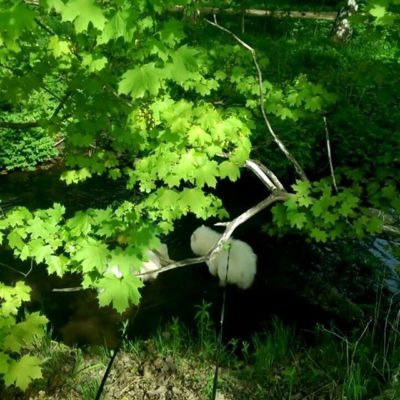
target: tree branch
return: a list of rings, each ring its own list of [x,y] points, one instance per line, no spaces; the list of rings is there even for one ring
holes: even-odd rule
[[[165,266],[159,269],[150,271],[143,273],[138,273],[134,275],[139,277],[155,273],[162,273],[174,269],[190,265],[198,264],[209,260],[215,257],[222,249],[224,245],[230,238],[237,227],[267,207],[278,201],[283,201],[290,197],[290,194],[286,192],[277,192],[272,194],[262,201],[249,209],[228,223],[224,223],[226,228],[220,239],[207,255],[199,257],[184,259]]]
[[[286,191],[283,185],[276,176],[273,172],[260,162],[256,160],[247,160],[244,166],[251,170],[272,192],[278,190],[282,191]]]
[[[329,163],[331,175],[333,183],[334,188],[336,192],[337,193],[338,193],[338,189],[335,176],[332,159],[331,152],[330,142],[329,131],[326,117],[325,116],[323,117],[324,123],[326,136],[326,140],[328,156]]]
[[[303,180],[308,181],[308,179],[305,173],[300,165],[293,155],[289,152],[284,144],[280,139],[273,129],[267,116],[264,105],[264,94],[263,79],[262,74],[257,58],[255,50],[249,45],[228,29],[218,24],[217,20],[214,14],[214,22],[211,21],[205,18],[204,20],[211,25],[233,37],[239,44],[251,53],[255,67],[256,66],[259,90],[260,109],[265,123],[269,132],[273,138],[275,142],[286,157],[293,165],[297,173]]]
[[[216,14],[241,15],[251,17],[259,17],[263,18],[267,17],[280,18],[307,19],[325,20],[334,21],[337,15],[337,12],[294,11],[277,10],[249,9],[239,10],[231,8],[226,9],[209,7],[204,7],[197,10],[199,15],[212,15]],[[174,13],[180,13],[184,12],[185,8],[184,6],[174,6],[169,10]]]

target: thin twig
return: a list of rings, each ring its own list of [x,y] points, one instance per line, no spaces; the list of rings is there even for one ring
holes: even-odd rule
[[[65,137],[59,140],[55,143],[54,144],[54,145],[52,146],[57,147],[65,141]]]
[[[0,262],[0,265],[6,268],[27,278],[32,271],[33,267],[33,260],[31,260],[30,267],[28,271],[27,272],[23,272],[19,270],[4,263]]]
[[[259,89],[259,93],[260,109],[265,123],[269,132],[273,138],[275,142],[286,157],[293,165],[297,173],[303,180],[308,181],[308,179],[305,173],[300,165],[293,155],[289,152],[284,144],[277,135],[273,129],[267,116],[264,105],[264,92],[263,79],[261,69],[258,62],[255,50],[249,45],[228,29],[222,26],[217,22],[216,16],[214,13],[214,22],[209,20],[206,17],[204,20],[211,25],[233,37],[234,39],[252,55],[253,61],[257,71],[257,76]]]
[[[331,153],[330,140],[329,131],[326,117],[325,116],[323,117],[324,123],[326,136],[326,140],[328,156],[329,163],[331,175],[333,183],[334,188],[336,192],[337,193],[338,193],[338,189],[335,176],[334,170]]]
[[[39,26],[49,34],[53,36],[57,35],[51,30],[51,29],[41,22],[38,18],[34,18],[35,23]]]
[[[354,364],[354,360],[356,353],[357,348],[362,339],[367,331],[368,328],[372,321],[372,318],[371,318],[366,325],[363,331],[358,339],[355,344],[354,347],[352,354],[350,366],[350,368],[352,368]]]
[[[347,338],[344,337],[333,331],[329,330],[326,328],[322,326],[321,329],[328,333],[329,333],[335,336],[341,340],[346,344],[346,361],[347,371],[349,371],[350,363],[350,358],[349,351],[350,343]]]
[[[71,91],[67,91],[64,95],[60,101],[58,105],[55,109],[51,117],[50,116],[50,120],[55,118],[61,110],[65,104],[66,102],[72,94],[72,92]]]
[[[86,290],[82,287],[72,287],[70,288],[54,288],[53,287],[52,292],[73,292]]]

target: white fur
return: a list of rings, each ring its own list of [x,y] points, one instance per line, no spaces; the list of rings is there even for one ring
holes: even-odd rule
[[[167,245],[162,242],[159,247],[154,251],[149,249],[147,252],[148,261],[144,262],[140,269],[140,273],[148,272],[159,269],[162,266],[159,258],[156,253],[157,252],[163,257],[168,259],[169,257]],[[122,278],[122,273],[116,264],[107,268],[106,272],[112,273],[118,278]],[[155,272],[151,273],[138,277],[143,281],[148,281],[156,279],[159,273]]]
[[[149,260],[144,263],[140,270],[140,273],[148,272],[159,269],[162,266],[159,258],[155,252],[150,249],[147,253]],[[157,250],[161,256],[168,259],[169,257],[167,245],[162,242],[160,246]],[[140,277],[143,281],[147,281],[156,279],[159,273],[155,272],[156,273],[147,274]]]
[[[228,250],[222,250],[211,260],[206,262],[210,272],[214,276],[218,276],[221,285],[224,286],[226,282],[237,285],[239,288],[248,289],[253,283],[256,274],[257,264],[257,257],[250,246],[246,243],[242,241],[233,239],[229,239],[228,244],[230,245],[229,254],[229,261],[228,274],[226,277],[226,269],[228,258]],[[197,255],[206,255],[215,245],[222,235],[214,231],[210,228],[203,225],[194,231],[191,237],[191,249]]]

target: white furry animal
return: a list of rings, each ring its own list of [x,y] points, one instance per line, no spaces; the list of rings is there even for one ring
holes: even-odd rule
[[[222,250],[211,260],[206,262],[210,272],[214,276],[218,276],[221,285],[224,286],[226,282],[237,286],[242,289],[248,289],[252,284],[256,275],[257,263],[257,257],[250,246],[246,243],[242,241],[233,239],[229,239],[228,244],[230,244],[228,273],[226,277],[226,270],[228,258],[228,250]],[[191,249],[197,255],[206,255],[215,245],[222,235],[208,227],[202,225],[194,231],[191,237]]]
[[[169,258],[168,249],[166,244],[162,243],[157,249],[153,250],[148,250],[147,253],[148,261],[144,262],[140,269],[140,273],[150,272],[157,269],[161,268],[161,264],[160,259],[157,254],[157,252],[164,258]],[[155,272],[151,273],[138,277],[144,282],[156,279],[159,273]],[[117,278],[121,278],[122,274],[120,270],[117,265],[107,268],[106,272],[110,272],[114,274]]]
[[[162,266],[159,258],[155,252],[149,249],[147,254],[150,259],[144,263],[140,270],[140,273],[148,272],[159,269]],[[163,257],[167,259],[169,258],[168,249],[166,244],[161,243],[159,247],[156,251]],[[147,274],[140,277],[143,281],[147,281],[156,279],[159,273],[155,272],[156,273]]]

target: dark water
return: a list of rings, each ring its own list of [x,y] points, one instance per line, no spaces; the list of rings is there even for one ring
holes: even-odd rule
[[[285,321],[307,327],[316,321],[327,320],[332,316],[317,306],[312,305],[299,295],[299,289],[304,283],[304,279],[299,275],[288,277],[287,266],[307,264],[310,258],[309,248],[296,240],[281,242],[271,240],[260,231],[261,219],[270,217],[266,214],[261,214],[249,221],[238,230],[237,237],[248,242],[258,255],[258,271],[255,283],[251,289],[244,291],[228,286],[225,325],[225,334],[227,338],[235,336],[245,338],[269,324],[272,315],[277,315]],[[48,277],[42,265],[35,266],[26,280],[33,288],[31,309],[39,309],[49,317],[55,335],[68,343],[89,344],[107,344],[110,348],[116,345],[120,334],[118,330],[124,318],[131,318],[137,311],[134,307],[122,317],[109,308],[99,308],[93,291],[60,293],[51,291],[55,288],[79,286],[79,277],[70,275],[61,279],[53,276]],[[221,304],[222,290],[214,278],[209,275],[206,264],[181,268],[164,273],[154,281],[147,284],[142,291],[142,302],[130,330],[130,336],[147,336],[175,316],[192,326],[196,306],[204,300],[212,305],[211,312],[214,321],[218,321]],[[1,207],[5,210],[17,205],[23,205],[31,209],[46,208],[56,202],[64,204],[70,213],[89,207],[102,207],[113,201],[119,201],[133,195],[125,190],[123,182],[95,178],[83,184],[68,186],[59,181],[59,169],[29,173],[17,173],[0,177],[0,191]],[[249,174],[237,184],[223,183],[217,188],[233,218],[266,196],[265,188]],[[192,232],[201,222],[189,217],[177,223],[174,235],[166,239],[172,259],[180,259],[191,256],[189,238]],[[22,278],[6,266],[27,271],[31,265],[13,259],[11,254],[4,249],[0,253],[0,280],[10,283]]]

